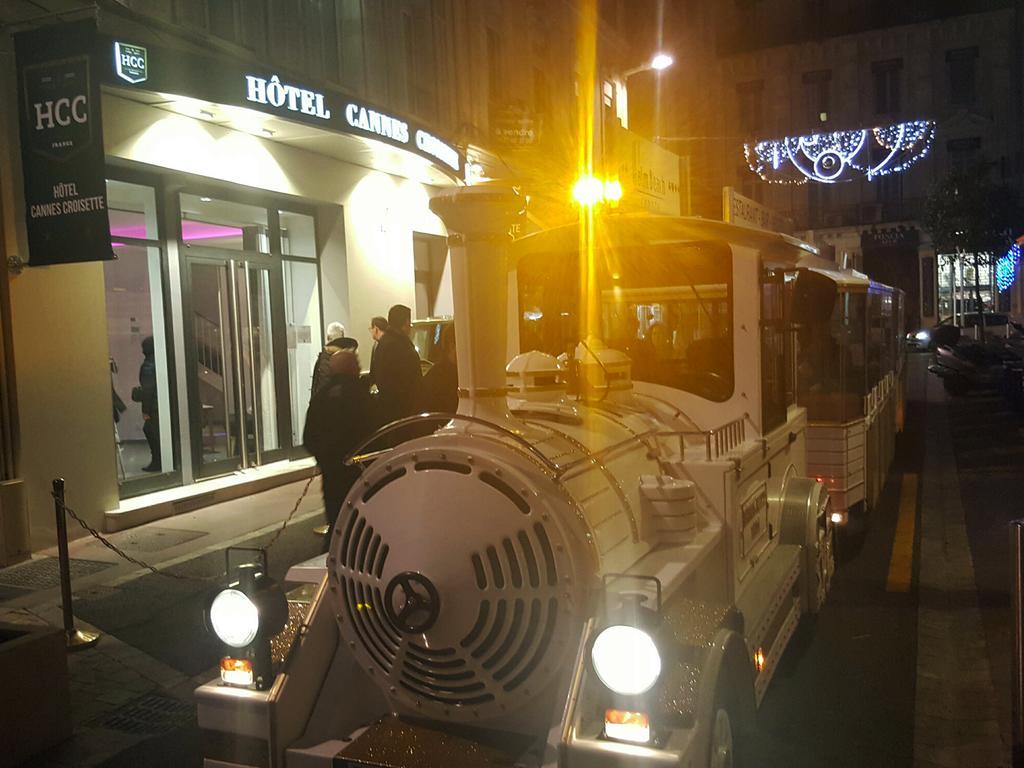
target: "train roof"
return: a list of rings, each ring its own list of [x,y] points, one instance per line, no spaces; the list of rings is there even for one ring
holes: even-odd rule
[[[639,213],[604,215],[598,220],[599,248],[632,248],[676,242],[718,240],[755,249],[770,259],[786,264],[791,264],[808,255],[818,256],[818,250],[814,246],[784,234],[702,218],[661,216]],[[573,251],[578,250],[579,224],[575,222],[526,236],[516,241],[513,250],[517,257],[524,257],[532,254]]]
[[[870,278],[865,274],[852,269],[844,269],[831,261],[816,255],[808,254],[800,259],[799,266],[829,278],[835,283],[840,291],[851,293],[867,292],[872,284]]]

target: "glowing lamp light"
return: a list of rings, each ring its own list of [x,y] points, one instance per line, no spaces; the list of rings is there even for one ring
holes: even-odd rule
[[[652,59],[650,65],[651,69],[658,71],[662,71],[673,65],[674,59],[671,55],[662,52],[655,55]]]
[[[582,176],[577,180],[572,189],[572,195],[575,202],[582,206],[592,206],[596,205],[602,201],[604,194],[604,186],[600,179],[590,174]]]
[[[639,628],[625,625],[612,625],[603,630],[596,638],[591,649],[591,658],[595,672],[602,683],[610,690],[621,695],[634,696],[645,693],[655,685],[661,673],[662,666],[660,654],[651,636]]]
[[[766,656],[762,648],[759,647],[753,655],[753,660],[756,672],[761,672],[764,668],[766,664]]]
[[[603,196],[604,200],[613,203],[617,203],[622,199],[623,193],[623,189],[621,183],[618,179],[612,179],[604,182],[603,189]]]

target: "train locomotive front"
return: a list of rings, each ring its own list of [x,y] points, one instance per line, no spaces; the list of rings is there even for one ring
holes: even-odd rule
[[[383,429],[366,450],[419,430],[421,436],[363,456],[364,472],[344,503],[325,561],[293,568],[292,580],[315,588],[272,685],[264,691],[208,683],[197,692],[208,765],[333,766],[487,765],[492,766],[743,765],[756,707],[801,616],[819,609],[828,593],[833,566],[828,496],[821,484],[804,477],[806,419],[801,409],[760,409],[762,382],[774,363],[737,370],[733,395],[708,397],[630,380],[630,358],[592,338],[579,342],[571,366],[539,351],[517,356],[505,371],[510,266],[503,234],[523,209],[517,192],[504,188],[469,188],[446,194],[431,203],[451,231],[461,394],[459,414],[443,421],[417,416]],[[761,359],[757,293],[765,263],[796,264],[800,246],[778,235],[757,235],[698,222],[672,225],[674,231],[734,239],[737,285],[746,284],[752,296],[736,291],[735,359]],[[659,293],[706,303],[718,288]],[[576,369],[575,396],[567,392],[568,368]]]

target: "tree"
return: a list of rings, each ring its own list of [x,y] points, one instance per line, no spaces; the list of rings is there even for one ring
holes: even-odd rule
[[[930,233],[938,253],[954,253],[969,257],[974,267],[974,289],[976,308],[979,314],[979,325],[983,326],[979,276],[981,264],[987,261],[991,265],[993,258],[1006,250],[1021,224],[1017,193],[1013,188],[992,183],[990,172],[992,164],[981,162],[971,166],[953,169],[931,190],[927,199],[923,224]]]

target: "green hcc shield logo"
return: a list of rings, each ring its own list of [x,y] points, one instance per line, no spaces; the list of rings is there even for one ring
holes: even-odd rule
[[[147,48],[119,42],[114,42],[114,53],[116,72],[121,79],[133,84],[144,82],[148,77]]]

